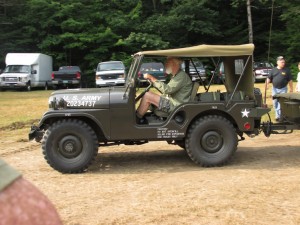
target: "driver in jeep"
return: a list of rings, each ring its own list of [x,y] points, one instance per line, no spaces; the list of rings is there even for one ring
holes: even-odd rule
[[[149,80],[153,85],[157,89],[162,93],[161,95],[151,92],[146,92],[142,98],[139,106],[136,113],[137,124],[147,124],[147,120],[144,116],[148,109],[151,104],[155,106],[160,110],[164,112],[170,113],[177,106],[185,102],[188,102],[190,98],[192,87],[192,82],[189,76],[183,71],[181,69],[182,60],[178,58],[172,57],[168,57],[165,63],[165,67],[166,73],[172,75],[171,79],[168,84],[158,80],[150,74],[144,74],[144,78]]]

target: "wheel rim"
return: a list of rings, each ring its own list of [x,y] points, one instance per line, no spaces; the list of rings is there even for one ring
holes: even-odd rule
[[[221,135],[218,132],[214,131],[208,131],[210,132],[206,132],[202,137],[200,141],[201,143],[202,148],[207,152],[209,153],[213,153],[217,152],[222,148],[223,144],[223,139]]]
[[[82,144],[79,138],[75,136],[71,135],[67,136],[66,136],[61,139],[58,144],[59,149],[58,150],[61,155],[66,158],[74,158],[78,156],[82,151]]]

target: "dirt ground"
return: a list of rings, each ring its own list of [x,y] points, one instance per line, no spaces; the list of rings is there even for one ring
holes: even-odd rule
[[[29,142],[24,139],[15,140],[7,139],[2,131],[0,142],[0,157],[23,173],[24,177],[38,187],[53,202],[65,224],[70,225],[125,224],[210,224],[300,224],[300,143],[299,136],[300,132],[286,135],[273,135],[268,139],[262,134],[252,139],[247,136],[245,141],[239,142],[238,149],[230,164],[223,167],[211,168],[204,168],[196,166],[186,155],[184,150],[174,145],[169,145],[165,142],[155,142],[138,146],[128,146],[100,147],[96,160],[85,174],[62,174],[54,170],[46,163],[41,152],[40,144],[33,141]]]

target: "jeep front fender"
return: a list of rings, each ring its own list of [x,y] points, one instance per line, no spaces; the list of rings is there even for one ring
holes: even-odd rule
[[[101,130],[106,139],[110,140],[110,129],[111,131],[109,120],[110,122],[110,117],[109,110],[105,109],[92,109],[87,111],[81,112],[77,110],[75,113],[73,110],[53,110],[47,111],[43,116],[39,122],[38,126],[33,126],[34,130],[42,130],[47,129],[47,126],[58,120],[60,120],[66,118],[75,118],[83,120],[89,124],[93,129],[94,127],[95,133],[97,130]],[[31,139],[35,138],[36,137],[31,137]]]

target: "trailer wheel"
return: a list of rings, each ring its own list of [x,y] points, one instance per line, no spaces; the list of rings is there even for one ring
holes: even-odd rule
[[[237,144],[238,142],[237,135],[233,126],[227,119],[221,116],[212,115],[201,118],[194,122],[188,131],[185,144],[186,150],[190,158],[196,163],[204,167],[219,166],[223,165],[228,162],[237,149]]]
[[[95,133],[88,124],[80,120],[74,119],[65,119],[56,122],[51,125],[47,130],[44,135],[42,141],[42,147],[44,156],[48,164],[53,168],[63,173],[77,173],[82,172],[88,168],[88,167],[96,157],[98,150],[98,141]]]

